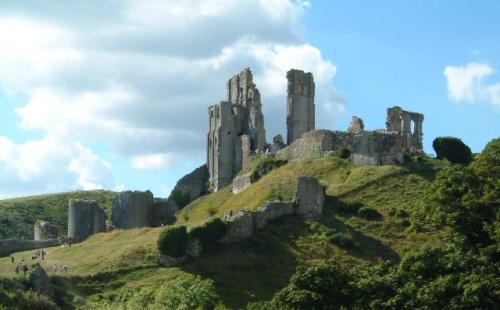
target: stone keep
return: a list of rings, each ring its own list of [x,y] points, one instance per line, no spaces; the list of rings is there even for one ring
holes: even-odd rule
[[[215,191],[231,183],[235,176],[250,159],[250,155],[256,152],[265,150],[267,144],[265,138],[264,120],[259,92],[252,80],[252,74],[249,67],[229,80],[227,84],[227,100],[213,106],[209,107],[209,129],[207,137],[207,165],[209,173],[209,189]]]
[[[419,113],[405,111],[398,106],[387,109],[387,115],[386,126],[388,132],[396,132],[403,136],[403,148],[408,151],[423,151],[423,135],[422,126],[424,118],[424,115]]]
[[[99,207],[97,202],[93,200],[85,200],[75,199],[69,201],[68,228],[68,237],[78,241],[83,241],[93,234],[105,231],[106,225],[106,215],[103,209]]]
[[[303,134],[315,129],[315,105],[314,101],[315,93],[315,86],[312,73],[306,73],[300,70],[293,69],[287,72],[287,78],[288,82],[287,91],[287,144],[289,145],[297,139],[301,138]]]
[[[143,192],[139,191],[126,191],[122,192],[113,200],[111,218],[114,226],[120,229],[127,229],[152,226],[153,221],[152,217],[153,205],[154,201],[152,192],[148,190]]]

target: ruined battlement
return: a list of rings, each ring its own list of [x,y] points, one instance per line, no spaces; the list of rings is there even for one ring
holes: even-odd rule
[[[312,73],[306,73],[301,70],[292,69],[288,71],[286,76],[288,81],[287,92],[287,117],[286,121],[287,127],[287,145],[302,137],[303,134],[315,129],[315,105],[314,101],[315,93],[315,86]]]

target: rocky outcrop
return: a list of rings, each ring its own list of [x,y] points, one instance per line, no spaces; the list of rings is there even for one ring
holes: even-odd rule
[[[45,270],[41,267],[39,263],[36,263],[33,268],[33,269],[30,273],[30,285],[37,294],[46,296],[50,298],[54,298],[54,292],[49,278]]]
[[[201,196],[206,194],[208,190],[207,185],[209,179],[209,175],[206,163],[196,169],[190,173],[181,178],[176,184],[171,193],[178,192],[184,195],[189,195],[189,202],[194,200]],[[172,193],[169,198],[173,198]],[[177,207],[183,207],[182,205]]]
[[[154,201],[152,193],[148,190],[143,192],[139,191],[123,191],[113,200],[111,217],[113,225],[117,228],[122,229],[127,229],[152,226],[152,210]]]
[[[249,237],[254,233],[253,217],[252,212],[248,211],[241,211],[232,218],[233,222],[229,231],[221,240],[224,243],[232,243],[240,241]]]

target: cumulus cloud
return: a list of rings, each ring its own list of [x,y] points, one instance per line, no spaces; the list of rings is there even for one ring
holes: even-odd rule
[[[177,166],[184,160],[204,159],[208,107],[226,99],[226,81],[248,66],[253,70],[255,83],[261,92],[268,140],[278,133],[285,134],[286,92],[286,71],[292,68],[313,72],[316,84],[317,127],[328,127],[343,110],[344,100],[331,84],[336,72],[336,66],[323,58],[320,51],[302,40],[301,17],[310,5],[309,1],[267,0],[244,0],[238,1],[212,0],[164,1],[156,0],[100,1],[91,0],[82,2],[44,3],[37,1],[4,4],[0,13],[0,46],[7,47],[0,49],[0,90],[13,95],[22,94],[27,101],[15,109],[20,129],[45,135],[45,139],[15,144],[10,140],[10,148],[20,159],[31,145],[36,145],[37,152],[54,155],[55,161],[44,155],[44,163],[28,159],[19,162],[12,174],[21,180],[20,173],[26,174],[31,181],[37,170],[41,177],[55,169],[64,182],[84,188],[113,187],[117,184],[109,184],[112,162],[90,147],[97,141],[107,146],[115,156],[129,159],[131,169],[160,169]],[[64,162],[64,169],[51,167],[59,162]],[[54,154],[54,148],[64,152],[60,155]]]
[[[2,173],[0,180],[0,198],[7,197],[25,192],[38,193],[56,192],[77,189],[97,189],[110,188],[113,184],[110,164],[100,158],[89,149],[84,147],[77,142],[61,140],[57,138],[48,136],[41,140],[34,140],[19,144],[15,143],[7,137],[0,136],[0,166]]]
[[[455,101],[466,101],[470,102],[481,101],[488,102],[500,107],[500,83],[488,84],[485,81],[487,77],[491,75],[494,71],[488,64],[482,63],[470,63],[465,66],[447,66],[444,71],[444,74],[447,80],[448,96]]]

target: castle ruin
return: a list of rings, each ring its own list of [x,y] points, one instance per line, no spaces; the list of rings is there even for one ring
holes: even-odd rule
[[[409,151],[418,151],[423,150],[423,138],[422,125],[424,118],[424,114],[406,111],[397,106],[387,109],[387,117],[386,124],[387,132],[398,132],[403,138],[403,143],[402,147]]]
[[[100,208],[97,202],[93,200],[87,200],[73,199],[69,201],[68,228],[68,237],[76,241],[82,241],[94,234],[105,231],[106,225],[106,214],[102,208]]]
[[[230,79],[227,84],[227,101],[222,101],[219,105],[209,106],[209,130],[207,138],[207,165],[209,173],[209,189],[215,191],[229,184],[250,158],[251,154],[265,150],[267,146],[265,138],[264,120],[259,92],[252,80],[252,74],[249,67]]]
[[[286,76],[288,81],[287,92],[287,117],[286,121],[287,129],[287,143],[288,145],[297,139],[301,138],[303,134],[315,129],[315,105],[314,101],[315,93],[315,86],[312,73],[306,73],[301,70],[292,69],[288,71]]]

